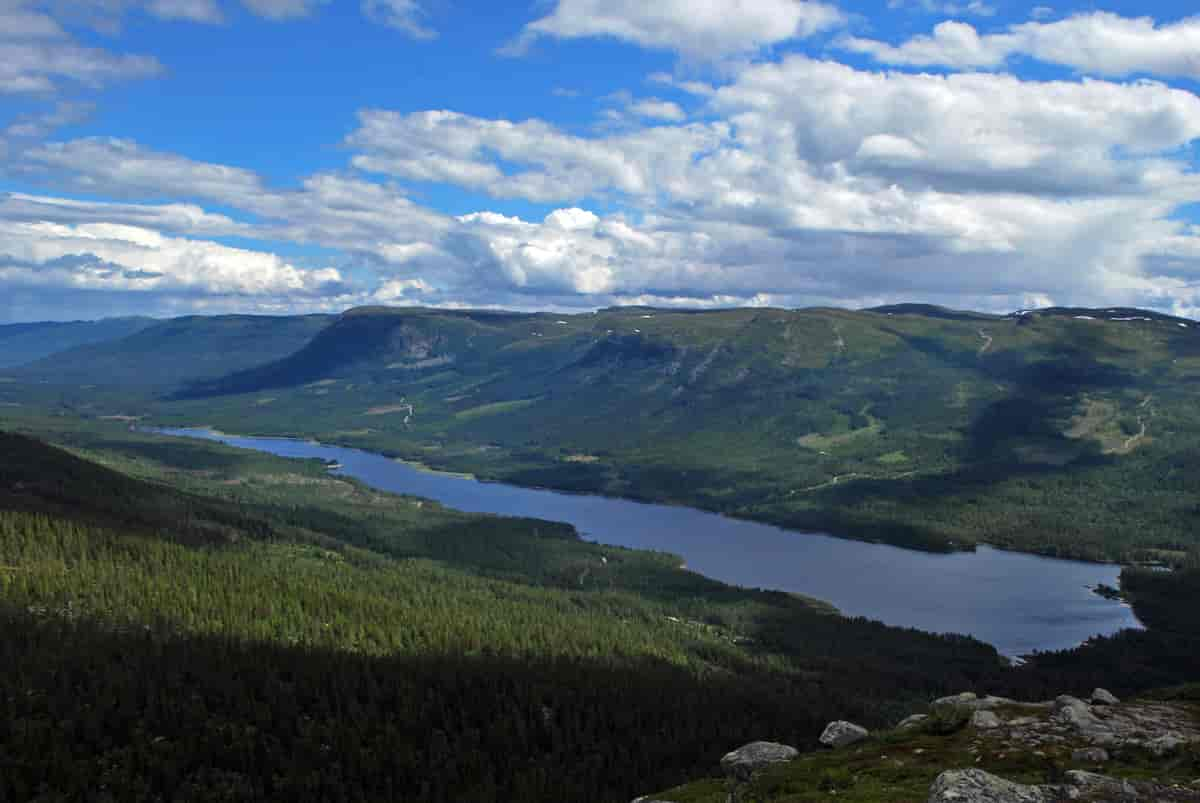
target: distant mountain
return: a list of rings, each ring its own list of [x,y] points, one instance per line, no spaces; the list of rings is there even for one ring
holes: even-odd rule
[[[230,315],[226,316],[189,316],[154,323],[122,338],[83,346],[56,353],[7,373],[19,379],[69,385],[93,385],[101,387],[168,389],[185,382],[224,375],[229,372],[275,360],[300,349],[333,319],[322,315],[277,317],[263,316]]]
[[[120,339],[154,324],[155,319],[143,317],[108,318],[97,321],[46,322],[0,325],[0,369],[5,369],[34,361],[68,349]]]
[[[867,311],[746,309],[688,312],[631,307],[573,315],[373,308],[349,311],[288,357],[186,385],[157,414],[183,421],[214,423],[232,431],[313,435],[510,482],[682,503],[790,526],[937,549],[964,547],[981,541],[1051,554],[1093,557],[1176,556],[1199,543],[1193,480],[1200,468],[1200,330],[1194,322],[1136,310],[1049,309],[996,317],[909,304]]]

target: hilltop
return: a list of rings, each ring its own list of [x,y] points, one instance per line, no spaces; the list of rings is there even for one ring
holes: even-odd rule
[[[155,324],[152,318],[129,317],[104,319],[98,321],[44,322],[0,325],[0,369],[9,368],[31,362],[71,348],[120,339]]]
[[[729,753],[720,761],[727,778],[710,778],[635,800],[644,803],[811,803],[833,799],[847,803],[1056,803],[1074,799],[1099,803],[1193,803],[1200,798],[1200,690],[1194,686],[1164,691],[1135,701],[1122,702],[1106,690],[1096,689],[1089,700],[1063,695],[1052,701],[1026,702],[968,692],[935,700],[924,714],[912,715],[893,728],[871,734],[840,722],[830,726],[822,736],[829,742],[826,750],[799,756],[784,745],[759,742]]]

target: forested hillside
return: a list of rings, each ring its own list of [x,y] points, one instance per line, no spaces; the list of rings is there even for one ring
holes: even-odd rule
[[[152,325],[155,320],[148,318],[131,317],[127,318],[113,318],[96,321],[42,322],[0,325],[0,369],[21,365],[62,351],[81,346],[120,339]]]
[[[967,548],[980,541],[1047,554],[1099,559],[1177,562],[1198,544],[1194,484],[1200,452],[1200,329],[1190,321],[1136,310],[1049,309],[997,317],[905,304],[869,311],[749,309],[697,312],[626,308],[572,315],[368,308],[345,313],[285,357],[260,363],[221,342],[192,341],[187,357],[147,341],[147,363],[177,362],[176,383],[148,393],[101,394],[46,371],[0,385],[0,403],[39,394],[70,413],[143,415],[161,423],[214,425],[231,432],[312,436],[505,481],[687,504],[794,527],[936,550]],[[124,344],[75,377],[80,382],[136,370]],[[187,380],[224,362],[232,369],[220,378]]]
[[[135,390],[141,394],[163,392],[186,382],[213,377],[280,358],[302,347],[329,323],[331,317],[318,315],[273,317],[269,316],[229,315],[225,316],[194,316],[155,322],[121,338],[55,351],[44,358],[10,371],[10,380],[70,386],[87,386],[89,390]]]
[[[10,670],[0,675],[0,799],[89,799],[100,788],[117,800],[626,800],[639,790],[668,787],[703,771],[730,745],[768,736],[810,747],[826,720],[844,716],[883,726],[947,691],[976,688],[1031,697],[1103,682],[1123,693],[1198,673],[1194,636],[1169,631],[1125,634],[1010,670],[991,648],[962,637],[940,637],[837,616],[820,604],[789,595],[730,588],[678,568],[677,558],[586,543],[563,525],[456,513],[424,500],[388,495],[328,474],[318,461],[289,461],[203,442],[170,440],[67,418],[9,417],[8,426],[54,439],[69,452],[19,434],[0,435],[0,660]]]

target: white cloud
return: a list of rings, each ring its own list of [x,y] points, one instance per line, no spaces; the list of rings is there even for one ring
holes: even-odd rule
[[[212,295],[271,296],[315,295],[343,285],[343,276],[334,268],[305,269],[291,264],[273,254],[229,247],[213,242],[167,237],[151,229],[108,223],[66,225],[46,222],[26,223],[4,221],[0,223],[0,282],[28,285],[45,285],[102,291],[189,291]]]
[[[49,111],[33,114],[25,114],[20,116],[3,131],[3,136],[16,139],[42,139],[61,127],[81,122],[89,116],[95,107],[89,103],[59,101]]]
[[[716,145],[722,133],[720,125],[659,126],[599,139],[570,135],[541,120],[524,121],[490,120],[448,111],[434,111],[405,114],[382,110],[367,110],[360,113],[360,128],[347,138],[347,144],[361,152],[351,161],[359,169],[422,181],[447,182],[482,190],[498,197],[519,197],[544,202],[584,198],[608,191],[640,196],[669,192],[671,183],[682,172],[686,172],[692,156]],[[496,156],[523,169],[507,172],[495,163]]]
[[[0,3],[0,94],[53,93],[65,82],[96,88],[115,81],[143,78],[159,74],[163,67],[152,56],[114,53],[102,49],[82,46],[61,27],[57,21],[28,2],[11,2]]]
[[[436,32],[421,22],[425,12],[415,0],[363,0],[362,5],[363,13],[373,21],[396,29],[416,39],[431,39],[437,36]]]
[[[882,63],[917,66],[941,65],[956,68],[993,68],[1001,66],[1014,55],[1023,54],[1041,61],[1067,66],[1085,73],[1112,76],[1146,73],[1155,75],[1200,78],[1200,16],[1160,25],[1150,18],[1127,18],[1111,13],[1098,11],[1074,16],[1055,22],[1030,22],[1009,26],[1004,33],[981,35],[969,24],[949,21],[938,24],[931,35],[917,36],[897,46],[869,39],[847,38],[840,43],[848,50],[868,54]]]
[[[950,16],[971,16],[990,17],[995,15],[996,11],[995,7],[981,0],[969,0],[965,3],[949,2],[942,0],[888,0],[888,9],[903,9],[932,14],[938,14]]]
[[[540,36],[564,39],[602,37],[615,38],[648,48],[670,50],[705,59],[750,52],[782,41],[809,36],[836,26],[844,19],[834,6],[808,0],[742,0],[733,8],[723,0],[659,0],[650,4],[639,0],[557,0],[555,7],[548,15],[526,25],[520,38],[509,48],[509,52],[520,52]]]
[[[796,55],[743,67],[722,84],[693,91],[697,123],[662,116],[613,132],[570,133],[543,120],[495,120],[447,111],[364,111],[347,144],[354,167],[403,180],[446,182],[493,194],[561,206],[529,220],[485,208],[453,219],[415,202],[401,187],[352,172],[314,174],[289,187],[275,187],[250,169],[200,162],[119,139],[88,138],[27,148],[19,159],[25,180],[43,180],[126,203],[84,201],[15,194],[0,198],[0,225],[23,227],[26,244],[47,240],[44,253],[11,253],[5,288],[39,273],[67,287],[153,288],[165,298],[230,299],[241,292],[256,309],[293,301],[299,307],[368,302],[583,307],[642,300],[671,305],[874,303],[908,298],[1003,310],[1037,296],[1065,303],[1148,304],[1177,312],[1200,309],[1200,232],[1172,217],[1182,204],[1200,200],[1200,183],[1184,150],[1200,138],[1200,97],[1156,82],[1032,81],[986,73],[943,76],[876,72]],[[265,252],[234,249],[204,239],[229,235],[315,244],[339,252],[337,267],[297,265]],[[347,289],[345,275],[372,276],[361,289]],[[627,110],[642,102],[624,95],[611,99]]]
[[[647,119],[674,122],[679,122],[686,119],[686,115],[680,106],[676,103],[655,98],[647,98],[632,102],[628,107],[629,111],[636,115]]]
[[[319,6],[327,4],[330,0],[242,0],[244,6],[257,15],[272,20],[286,20],[302,18],[311,15]]]

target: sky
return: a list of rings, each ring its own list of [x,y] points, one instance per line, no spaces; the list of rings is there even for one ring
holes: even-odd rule
[[[1004,0],[510,0],[0,0],[0,322],[78,319],[133,314],[334,312],[370,304],[580,311],[615,305],[851,307],[910,301],[989,311],[1056,305],[1136,306],[1200,318],[1200,15],[1183,3],[1122,1],[1044,5]]]

